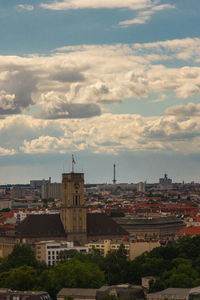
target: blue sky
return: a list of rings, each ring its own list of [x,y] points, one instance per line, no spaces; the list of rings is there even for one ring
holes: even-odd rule
[[[200,106],[199,102],[200,86],[200,18],[200,0],[163,1],[157,0],[89,0],[64,0],[60,1],[30,0],[0,0],[0,160],[1,166],[0,183],[24,183],[30,180],[52,177],[53,181],[59,181],[62,171],[69,171],[72,152],[77,159],[76,170],[85,172],[86,182],[112,182],[112,166],[115,161],[117,168],[117,178],[119,182],[137,182],[144,180],[155,183],[165,171],[175,181],[200,181],[199,169],[200,165],[199,155],[200,137]]]

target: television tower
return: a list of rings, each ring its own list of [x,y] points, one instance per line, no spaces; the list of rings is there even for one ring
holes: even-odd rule
[[[114,163],[113,168],[113,184],[116,184],[116,166]]]

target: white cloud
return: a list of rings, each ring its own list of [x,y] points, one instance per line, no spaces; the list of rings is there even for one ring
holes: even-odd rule
[[[42,121],[37,119],[34,119],[30,116],[11,116],[4,120],[0,120],[0,138],[3,149],[7,149],[6,156],[10,150],[10,154],[19,153],[35,154],[36,153],[70,153],[78,151],[86,151],[92,153],[107,153],[118,154],[124,151],[176,152],[185,153],[198,153],[200,144],[200,120],[199,116],[184,118],[180,118],[179,116],[171,115],[152,117],[143,117],[139,115],[130,115],[132,114],[120,115],[105,114],[91,119],[53,120]],[[6,136],[12,141],[12,147],[8,147]],[[0,149],[0,154],[4,151]]]
[[[125,26],[125,27],[129,25],[138,24],[145,24],[151,17],[153,15],[158,12],[167,9],[171,9],[176,7],[174,5],[164,4],[163,5],[159,5],[153,6],[147,10],[143,10],[139,12],[138,13],[136,17],[132,19],[128,20],[126,20],[119,22],[119,26]]]
[[[151,53],[141,53],[141,49],[138,44],[128,45],[93,45],[68,47],[64,47],[57,49],[57,53],[52,53],[51,56],[34,56],[28,57],[6,56],[0,56],[0,114],[5,115],[22,113],[37,106],[37,118],[51,119],[62,118],[86,118],[96,116],[101,114],[104,108],[102,105],[122,102],[126,99],[138,99],[146,97],[152,93],[157,93],[159,101],[165,99],[159,97],[169,91],[173,92],[181,99],[185,99],[200,94],[200,67],[196,66],[175,67],[171,68],[164,66],[165,60],[170,61],[170,56],[166,55],[166,49],[170,43],[172,49],[176,49],[176,56],[178,52],[175,45],[179,44],[179,54],[187,46],[188,51],[196,47],[199,41],[185,39],[180,41],[162,42],[151,44],[145,44],[144,48],[152,47]],[[158,45],[166,45],[161,47]]]
[[[200,55],[199,51],[200,43],[200,38],[186,38],[184,39],[178,39],[162,41],[152,43],[134,44],[134,48],[141,51],[140,54],[145,54],[145,51],[154,51],[154,55],[155,53],[159,54],[165,51],[165,53],[169,55],[173,58],[187,61],[188,60],[192,60],[196,62],[200,61]]]
[[[18,10],[23,10],[30,11],[34,10],[34,6],[26,4],[20,4],[16,6]]]
[[[99,8],[127,8],[133,10],[137,10],[147,8],[152,6],[152,2],[153,3],[158,1],[152,0],[123,0],[125,1],[117,0],[109,0],[111,1],[103,0],[91,0],[93,1],[87,0],[63,0],[65,1],[57,2],[59,1],[55,1],[48,3],[42,3],[40,6],[46,9],[55,10],[67,10],[72,9]]]
[[[145,24],[150,18],[154,14],[165,9],[170,9],[176,6],[168,4],[163,4],[159,5],[160,0],[123,0],[125,1],[117,0],[91,0],[93,1],[87,0],[65,0],[63,1],[55,1],[47,3],[41,3],[40,6],[45,9],[56,10],[65,10],[88,9],[99,9],[103,8],[108,9],[127,9],[132,10],[139,11],[136,17],[132,19],[128,20],[121,21],[118,25],[122,27],[126,27],[130,25],[137,24]]]
[[[8,149],[0,147],[0,156],[8,156],[16,154],[16,151],[13,149]]]

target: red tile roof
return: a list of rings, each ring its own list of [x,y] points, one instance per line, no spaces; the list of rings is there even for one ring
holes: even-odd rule
[[[181,229],[177,234],[178,235],[199,235],[200,233],[200,226],[195,226],[197,227],[186,227]]]

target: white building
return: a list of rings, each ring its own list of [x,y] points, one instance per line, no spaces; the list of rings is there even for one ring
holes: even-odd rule
[[[36,244],[36,257],[38,260],[46,262],[47,265],[53,265],[59,262],[60,261],[59,256],[59,255],[61,251],[70,250],[77,250],[78,252],[87,253],[88,251],[88,247],[76,246],[75,247],[73,242],[59,241],[42,241],[37,243]]]

